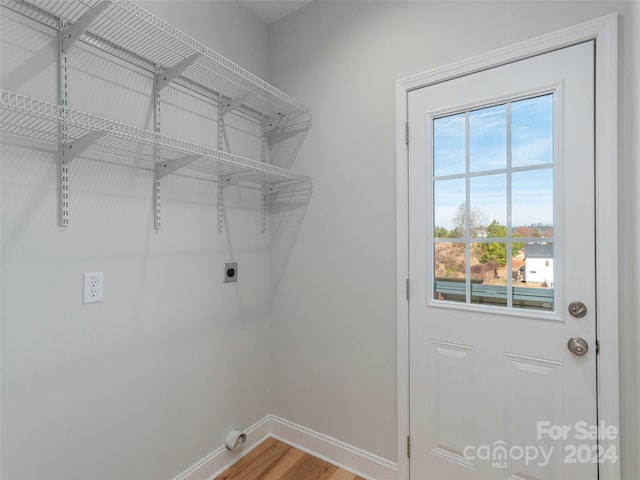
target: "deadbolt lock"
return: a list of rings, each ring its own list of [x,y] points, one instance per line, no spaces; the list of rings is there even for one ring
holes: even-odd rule
[[[587,308],[584,303],[578,301],[574,301],[576,302],[573,302],[569,305],[568,310],[571,315],[576,318],[580,318],[584,317],[587,313]]]

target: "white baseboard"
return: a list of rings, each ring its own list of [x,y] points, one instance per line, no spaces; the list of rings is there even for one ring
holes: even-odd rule
[[[214,478],[235,463],[254,448],[270,436],[270,415],[268,415],[244,431],[247,436],[246,444],[241,453],[236,453],[229,450],[223,445],[177,476],[172,480],[209,480]]]
[[[273,415],[269,415],[244,431],[247,435],[247,443],[241,454],[231,452],[222,446],[173,479],[174,480],[211,480],[235,463],[268,437],[273,437],[281,441],[341,468],[369,480],[397,480],[398,468],[397,464],[336,439]]]
[[[336,439],[312,430],[276,416],[271,415],[270,428],[271,436],[299,449],[352,473],[370,480],[397,480],[398,469],[397,464]]]

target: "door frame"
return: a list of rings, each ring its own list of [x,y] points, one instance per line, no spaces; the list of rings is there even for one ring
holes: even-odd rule
[[[409,430],[409,304],[407,300],[407,280],[409,276],[409,249],[408,150],[406,142],[406,126],[408,118],[408,93],[413,90],[590,40],[595,40],[595,127],[596,247],[596,298],[598,309],[596,332],[600,352],[597,358],[597,380],[598,420],[618,427],[618,437],[614,440],[602,440],[603,447],[614,445],[620,456],[619,430],[618,281],[618,128],[618,13],[611,14],[465,60],[396,81],[396,207],[397,273],[397,372],[398,480],[409,480],[409,460],[407,454]],[[620,459],[615,463],[599,463],[600,480],[620,480]]]

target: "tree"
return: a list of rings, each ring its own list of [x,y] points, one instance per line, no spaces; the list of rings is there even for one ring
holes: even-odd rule
[[[507,242],[490,242],[481,244],[482,254],[480,260],[481,263],[489,265],[493,270],[494,278],[498,278],[498,267],[505,266],[507,261]],[[507,238],[507,227],[502,225],[494,219],[487,229],[487,238]],[[512,257],[516,255],[523,248],[523,244],[515,241],[512,245]],[[514,233],[513,237],[520,237],[520,234]]]
[[[450,232],[447,228],[440,226],[436,226],[435,229],[435,237],[438,238],[449,238],[453,236],[452,233],[454,232]]]
[[[519,236],[531,238],[532,237],[539,238],[543,237],[543,235],[539,228],[535,226],[520,226],[514,228],[514,237],[518,232]]]
[[[461,238],[465,237],[467,225],[466,218],[467,211],[465,203],[463,201],[458,207],[452,220],[455,227],[453,231],[455,237]],[[470,207],[469,218],[470,237],[476,237],[479,231],[485,222],[486,216],[483,211],[476,207]]]

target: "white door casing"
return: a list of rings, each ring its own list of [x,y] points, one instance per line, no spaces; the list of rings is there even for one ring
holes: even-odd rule
[[[598,360],[600,392],[606,391],[606,395],[600,394],[600,419],[617,426],[618,369],[617,362],[617,332],[616,273],[617,262],[616,243],[615,164],[611,172],[611,158],[617,158],[615,121],[616,99],[615,64],[617,15],[606,17],[477,58],[398,82],[398,281],[398,334],[399,466],[399,478],[408,478],[408,463],[404,446],[408,428],[408,341],[407,306],[404,302],[404,278],[408,278],[408,221],[406,149],[404,145],[404,121],[406,117],[408,92],[416,88],[455,78],[470,72],[475,72],[590,39],[596,40],[596,129],[596,209],[598,254],[597,258],[598,308],[601,319],[598,334],[601,348],[608,349],[608,355],[602,354]],[[445,358],[455,363],[465,358],[470,359],[476,352],[464,348],[473,346],[473,341],[454,343],[434,339],[431,349],[432,361],[434,352],[446,352]],[[612,479],[619,478],[618,464],[601,464],[601,478]],[[565,310],[568,297],[557,291],[557,311]],[[533,370],[552,372],[557,365],[552,362],[545,366],[539,360]],[[603,447],[617,444],[618,438],[602,441]],[[515,359],[526,367],[528,355]],[[414,455],[417,455],[415,438],[412,443]],[[415,283],[412,287],[412,301],[416,295]]]

